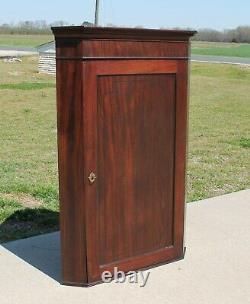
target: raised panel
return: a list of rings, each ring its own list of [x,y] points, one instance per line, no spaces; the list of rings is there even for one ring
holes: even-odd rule
[[[174,187],[173,183],[174,177],[175,107],[175,74],[145,74],[143,75],[109,75],[97,76],[97,174],[98,178],[97,193],[97,217],[99,240],[99,262],[101,266],[129,259],[129,258],[151,253],[174,245],[173,217],[174,207]]]

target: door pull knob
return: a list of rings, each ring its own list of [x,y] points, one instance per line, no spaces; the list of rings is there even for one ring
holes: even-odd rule
[[[91,172],[89,176],[88,177],[88,178],[90,182],[90,184],[93,184],[95,181],[97,177],[96,176],[94,172]]]

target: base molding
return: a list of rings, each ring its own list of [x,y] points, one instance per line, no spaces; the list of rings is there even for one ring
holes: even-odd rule
[[[184,249],[183,253],[180,257],[174,258],[176,259],[166,261],[152,265],[142,268],[134,270],[133,271],[140,272],[138,271],[143,271],[151,269],[165,265],[171,263],[177,262],[185,258],[186,248],[185,246]],[[82,282],[74,282],[62,281],[61,284],[62,285],[74,287],[92,287],[99,284],[103,284],[104,283],[102,280],[98,280],[98,281],[86,283]],[[126,276],[129,271],[128,271],[126,274],[125,272]],[[129,270],[131,271],[133,270]],[[113,278],[112,279],[113,281]]]

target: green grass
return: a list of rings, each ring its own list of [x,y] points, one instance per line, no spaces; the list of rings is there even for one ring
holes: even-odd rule
[[[191,50],[192,54],[203,55],[226,56],[250,58],[250,44],[245,44],[227,43],[197,42],[193,42],[192,44],[192,48]]]
[[[54,77],[37,73],[37,58],[23,58],[22,63],[5,63],[0,60],[0,207],[0,242],[18,238],[25,237],[58,229],[58,191],[57,168],[56,129],[56,110],[55,81]],[[249,174],[250,170],[249,145],[250,137],[250,128],[249,124],[250,114],[250,68],[227,65],[192,63],[190,110],[188,173],[188,181],[187,201],[193,201],[244,189],[250,186]],[[24,86],[26,82],[28,89],[17,89]]]
[[[228,141],[228,143],[234,145],[239,146],[245,148],[250,148],[250,138],[236,138],[238,139],[234,139],[230,141]]]
[[[8,241],[16,239],[53,231],[58,229],[59,222],[58,217],[58,212],[44,208],[25,208],[19,203],[13,200],[8,200],[0,199],[0,211],[1,209],[0,218],[1,225],[0,232],[0,240]]]
[[[250,44],[228,43],[206,42],[201,42],[193,41],[191,50],[192,54],[203,55],[228,56],[239,57],[250,58]],[[39,45],[53,40],[54,39],[53,35],[20,35],[16,34],[10,35],[0,34],[0,46],[5,46],[28,47],[35,47]]]
[[[188,201],[192,201],[249,188],[250,184],[249,174],[250,170],[250,162],[248,145],[250,140],[250,126],[249,122],[250,118],[250,68],[244,67],[238,67],[230,65],[204,64],[192,63],[191,91],[190,116],[189,154],[188,171]]]
[[[55,84],[53,83],[44,83],[40,82],[34,83],[22,82],[20,83],[8,83],[0,84],[0,90],[6,89],[17,90],[34,90],[55,87]]]
[[[6,46],[25,47],[35,47],[42,44],[54,40],[53,35],[16,35],[18,34],[10,35],[0,34],[0,46]]]
[[[44,232],[52,231],[58,228],[58,194],[57,171],[56,128],[55,77],[44,75],[37,73],[37,58],[32,58],[28,57],[23,59],[23,63],[5,63],[0,60],[0,143],[1,147],[0,152],[0,197],[6,206],[0,205],[0,241],[6,241],[12,239],[28,236]],[[48,217],[52,217],[52,222],[49,226],[43,225],[37,221],[37,216],[30,221],[23,221],[23,218],[13,216],[19,210],[24,210],[25,214],[34,213],[29,209],[35,209],[37,214],[42,210],[48,210],[43,213],[44,218]],[[28,200],[34,201],[32,208],[27,208],[26,199],[19,199],[19,195],[29,195]],[[14,198],[5,197],[9,194],[13,195]]]
[[[0,199],[0,211],[1,209],[0,216],[0,222],[2,222],[7,218],[10,216],[16,211],[20,210],[22,206],[17,202],[14,200],[9,200],[1,198]]]

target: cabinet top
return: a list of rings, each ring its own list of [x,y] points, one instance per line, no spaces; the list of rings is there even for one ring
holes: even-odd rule
[[[151,40],[149,41],[157,40],[188,41],[190,37],[194,35],[197,31],[177,30],[169,30],[149,29],[127,28],[100,27],[69,26],[64,26],[62,27],[52,27],[52,30],[56,38],[66,38],[90,39],[106,39],[129,40]]]

